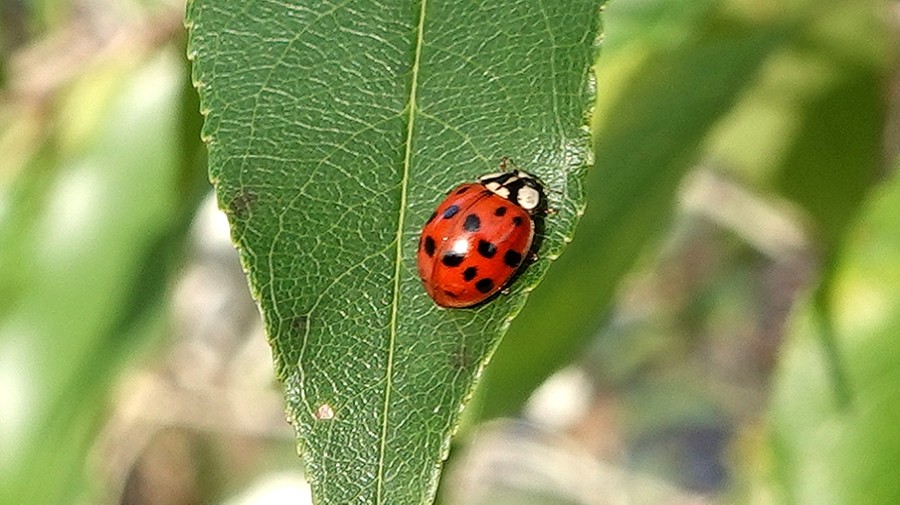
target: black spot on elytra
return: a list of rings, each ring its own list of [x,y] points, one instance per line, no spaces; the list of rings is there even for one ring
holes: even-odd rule
[[[463,226],[466,231],[471,232],[477,232],[480,228],[481,223],[480,218],[474,214],[470,214],[466,216]]]
[[[502,206],[500,207],[499,207],[495,210],[494,215],[500,217],[505,215],[507,211],[507,207]]]
[[[455,267],[460,265],[466,255],[457,253],[451,251],[444,255],[441,260],[444,265],[450,267]]]
[[[489,278],[483,278],[476,282],[475,286],[478,291],[482,293],[487,293],[491,291],[494,286],[494,282]]]
[[[523,221],[521,217],[522,216],[514,216],[512,220],[514,226],[519,226],[521,225]]]
[[[429,218],[426,223],[427,224],[431,223],[436,217],[437,215],[437,211],[433,212]]]
[[[522,260],[522,256],[519,252],[512,250],[508,250],[504,256],[504,263],[508,266],[514,268],[518,267]]]
[[[455,193],[458,195],[462,194],[468,191],[471,188],[468,186],[466,186],[461,188]]]
[[[423,246],[424,250],[429,257],[433,256],[436,248],[436,244],[434,239],[430,236],[426,236],[424,240]]]
[[[492,258],[496,253],[497,249],[495,245],[487,241],[483,240],[479,240],[477,248],[479,254],[486,258]]]
[[[470,281],[474,279],[477,275],[477,268],[473,266],[469,266],[471,267],[466,268],[463,273],[463,277],[465,281]]]
[[[445,219],[449,219],[456,215],[460,210],[460,207],[457,205],[452,205],[446,209],[443,214],[443,218]]]

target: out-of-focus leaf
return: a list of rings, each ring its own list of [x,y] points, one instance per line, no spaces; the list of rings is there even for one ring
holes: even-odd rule
[[[881,20],[883,2],[871,0],[843,0],[822,5],[818,3],[810,11],[814,19],[792,42],[793,58],[799,68],[806,68],[807,87],[812,91],[801,97],[794,114],[801,122],[779,172],[779,187],[784,194],[804,207],[812,216],[826,251],[839,244],[844,228],[851,222],[875,178],[885,164],[882,148],[884,126],[887,113],[885,84],[890,67],[887,51],[889,44],[887,28]]]
[[[605,11],[609,17],[610,36],[603,39],[604,63],[600,65],[604,67],[606,58],[617,59],[616,53],[630,46],[639,46],[650,51],[667,46],[673,47],[681,44],[690,39],[696,34],[696,30],[704,20],[708,20],[711,12],[721,4],[721,0],[645,0],[641,1],[622,1],[612,2]]]
[[[185,232],[203,178],[183,176],[181,158],[197,151],[179,143],[183,123],[178,112],[186,74],[174,52],[167,51],[151,61],[134,60],[125,65],[112,64],[105,72],[116,75],[117,87],[95,87],[97,74],[75,84],[74,91],[61,102],[60,138],[73,128],[81,133],[47,149],[57,154],[40,157],[10,194],[13,203],[28,203],[14,207],[0,224],[0,235],[16,246],[0,249],[0,285],[10,290],[0,301],[0,457],[0,504],[39,505],[76,502],[84,474],[86,453],[101,418],[110,377],[145,340],[161,334],[160,303],[181,235]],[[88,96],[103,107],[78,108]]]
[[[771,426],[774,449],[776,503],[792,504],[840,505],[862,503],[875,505],[896,503],[900,493],[897,471],[900,466],[900,375],[900,313],[897,309],[900,295],[900,182],[895,179],[881,189],[870,206],[864,210],[861,221],[852,230],[836,264],[834,280],[829,298],[833,320],[824,322],[811,302],[800,308],[792,322],[789,341],[779,365],[771,411]],[[830,332],[842,359],[850,401],[843,401],[834,389],[833,368],[820,344],[824,332]]]
[[[575,239],[564,256],[553,266],[543,287],[533,294],[526,309],[513,323],[507,345],[501,347],[486,374],[482,402],[483,416],[490,417],[514,412],[538,383],[573,357],[596,330],[621,277],[632,266],[645,244],[657,234],[672,212],[676,190],[685,172],[697,161],[698,150],[713,125],[742,92],[784,36],[784,26],[740,24],[704,17],[684,29],[693,32],[688,42],[676,46],[640,47],[601,56],[598,65],[598,105],[593,128],[596,166],[587,179],[588,208]],[[615,3],[608,10],[609,38],[616,38]]]
[[[296,5],[258,1],[224,3],[195,0],[189,8],[195,75],[207,121],[204,130],[210,146],[210,172],[261,308],[316,503],[430,503],[458,415],[483,367],[530,291],[569,239],[583,204],[582,186],[589,146],[583,119],[590,100],[588,79],[602,2],[595,0],[469,2],[465,1],[311,2]],[[544,179],[554,214],[546,219],[540,256],[511,287],[511,293],[471,310],[447,310],[436,307],[423,290],[415,268],[420,229],[449,188],[494,170],[503,155]]]

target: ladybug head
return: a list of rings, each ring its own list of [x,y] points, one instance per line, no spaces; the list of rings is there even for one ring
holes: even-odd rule
[[[543,186],[537,178],[530,174],[521,170],[516,169],[511,171],[486,175],[479,178],[479,182],[487,189],[501,197],[513,202],[531,214],[537,211],[544,203],[544,195]]]

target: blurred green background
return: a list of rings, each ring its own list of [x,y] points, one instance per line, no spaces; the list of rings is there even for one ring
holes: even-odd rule
[[[588,210],[570,247],[554,266],[500,347],[469,410],[441,484],[441,502],[449,504],[618,504],[623,503],[900,504],[900,184],[894,175],[900,137],[896,43],[900,3],[869,0],[613,0],[605,10],[606,32],[596,70],[598,98],[592,117],[596,165],[588,180]],[[6,0],[0,11],[0,504],[80,504],[309,503],[256,310],[207,183],[199,107],[185,56],[184,6],[177,2]]]

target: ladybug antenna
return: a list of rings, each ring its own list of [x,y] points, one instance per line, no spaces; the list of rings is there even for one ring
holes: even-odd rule
[[[518,166],[515,165],[511,158],[507,156],[502,156],[500,160],[499,167],[500,172],[506,172],[510,168],[514,169],[519,170]]]

